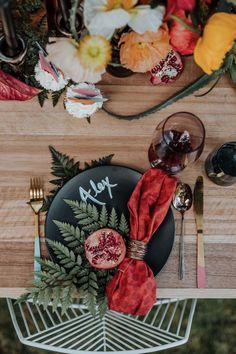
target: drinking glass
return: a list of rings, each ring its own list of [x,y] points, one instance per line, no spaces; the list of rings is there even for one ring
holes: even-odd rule
[[[174,114],[173,114],[160,123],[156,128],[148,153],[149,160],[152,167],[158,167],[170,174],[175,174],[183,170],[189,163],[197,160],[203,151],[205,138],[205,129],[203,124],[197,116],[188,112],[179,112]]]
[[[206,172],[208,177],[215,183],[222,186],[229,186],[236,183],[236,142],[227,142],[220,146],[215,150],[209,154],[206,160],[205,165]]]

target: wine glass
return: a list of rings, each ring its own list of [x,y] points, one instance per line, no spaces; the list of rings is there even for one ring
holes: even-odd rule
[[[189,163],[197,160],[203,151],[205,138],[205,129],[203,124],[197,116],[188,112],[179,112],[173,114],[160,123],[156,128],[148,153],[149,160],[152,167],[158,167],[170,174],[175,174],[183,170]]]

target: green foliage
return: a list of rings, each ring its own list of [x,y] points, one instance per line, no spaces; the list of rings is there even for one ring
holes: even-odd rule
[[[70,179],[84,170],[102,165],[107,165],[111,163],[112,158],[114,155],[110,155],[100,158],[97,160],[93,160],[89,163],[85,162],[84,169],[80,169],[80,162],[76,162],[67,155],[62,153],[58,151],[53,147],[49,145],[49,149],[51,153],[52,159],[52,163],[51,170],[51,174],[57,178],[50,181],[55,187],[48,196],[45,197],[43,206],[42,211],[48,211],[51,204],[56,194],[61,187]]]
[[[77,12],[78,6],[81,1],[82,0],[71,0],[70,18],[69,23],[70,21],[70,29],[73,37],[77,42],[79,39],[76,27],[76,22]]]
[[[98,302],[98,310],[100,318],[103,318],[108,308],[107,297],[105,296],[101,299],[102,300]]]
[[[118,227],[118,219],[117,214],[114,208],[112,208],[111,214],[110,214],[108,226],[114,229],[117,229]]]
[[[56,220],[54,220],[54,222],[58,227],[60,231],[61,234],[66,242],[68,247],[77,250],[81,250],[81,248],[80,246],[84,243],[85,239],[85,234],[83,230],[79,230],[81,229],[79,227],[75,227],[72,225],[68,223],[61,222]]]
[[[57,104],[62,94],[65,90],[65,88],[61,89],[62,90],[52,92],[52,98],[53,106],[54,108]]]
[[[100,215],[99,221],[100,227],[105,227],[108,223],[108,213],[106,208],[104,204],[102,207],[102,209]]]
[[[79,255],[76,256],[74,252],[67,247],[60,243],[56,241],[54,241],[47,239],[47,242],[54,252],[61,265],[66,268],[72,268],[80,266],[82,262],[81,256]]]
[[[216,11],[219,12],[224,12],[229,13],[233,12],[234,8],[236,5],[235,0],[218,0],[216,7]]]
[[[45,100],[48,99],[48,91],[45,89],[43,90],[37,95],[40,106],[43,107]]]
[[[34,44],[37,42],[41,43],[42,48],[46,46],[49,36],[53,34],[45,32],[44,24],[45,24],[46,18],[43,14],[37,26],[33,27],[31,21],[31,15],[34,14],[44,6],[43,2],[40,0],[13,0],[12,3],[12,9],[14,13],[14,21],[16,30],[18,35],[23,38],[27,46],[27,52],[24,61],[21,65],[17,67],[17,74],[14,66],[9,65],[5,63],[1,63],[0,66],[4,71],[15,76],[20,80],[32,86],[40,88],[40,84],[36,81],[35,76],[34,70],[36,65],[38,61],[38,47]],[[45,92],[43,97],[42,93],[39,98],[41,105],[46,98]]]
[[[129,225],[123,213],[122,212],[119,224],[118,229],[122,235],[127,236],[129,235]]]
[[[114,155],[115,154],[110,154],[110,155],[100,158],[97,160],[91,160],[91,162],[89,163],[85,162],[84,165],[84,169],[86,170],[90,168],[96,167],[98,166],[107,165],[111,164],[112,159]]]
[[[101,318],[105,313],[107,308],[106,291],[106,284],[112,278],[116,271],[116,269],[105,270],[93,268],[87,260],[84,253],[84,244],[86,237],[93,231],[103,227],[112,227],[120,231],[123,235],[127,236],[129,229],[128,224],[123,213],[119,218],[114,208],[109,214],[104,205],[100,211],[93,205],[81,202],[70,200],[65,200],[65,203],[72,209],[75,218],[79,226],[75,226],[63,221],[52,220],[59,230],[65,244],[48,239],[46,239],[47,244],[52,250],[56,259],[55,261],[45,259],[35,258],[41,264],[42,270],[35,273],[36,278],[33,282],[33,287],[27,289],[27,294],[25,294],[17,301],[21,302],[30,299],[42,306],[46,309],[52,301],[53,311],[61,304],[63,314],[73,302],[74,297],[77,295],[77,288],[84,304],[88,307],[88,309],[94,317],[98,311]]]
[[[51,153],[52,157],[52,174],[60,179],[56,180],[53,180],[54,184],[61,186],[62,182],[62,180],[67,180],[71,178],[80,172],[80,163],[78,162],[74,162],[74,159],[71,159],[68,155],[64,154],[61,153],[51,146],[49,146],[49,149]]]
[[[108,227],[118,230],[122,235],[127,236],[129,235],[129,225],[123,213],[121,216],[119,221],[116,210],[113,207],[109,215],[107,209],[104,205],[99,213],[97,208],[95,206],[81,201],[64,199],[65,203],[70,206],[73,212],[75,217],[78,221],[78,224],[83,232],[92,232],[100,228],[109,226]]]
[[[91,232],[96,230],[100,227],[99,220],[99,214],[97,209],[94,205],[88,204],[84,202],[75,200],[70,200],[64,199],[65,203],[70,206],[73,211],[74,214],[76,219],[78,219],[78,223],[83,231],[87,231]]]
[[[236,83],[236,41],[235,43],[229,54],[228,58],[229,72],[232,80],[235,85]]]

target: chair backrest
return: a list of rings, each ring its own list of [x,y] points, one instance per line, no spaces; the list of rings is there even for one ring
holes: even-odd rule
[[[187,342],[189,337],[192,322],[196,304],[196,300],[179,299],[165,300],[158,301],[145,317],[126,315],[109,310],[101,320],[98,315],[94,319],[90,314],[84,305],[74,304],[62,317],[59,308],[53,313],[51,305],[44,311],[41,306],[35,305],[29,300],[22,304],[14,304],[14,300],[7,299],[9,309],[14,326],[20,341],[26,345],[53,351],[59,353],[68,353],[72,354],[79,353],[95,353],[99,354],[106,353],[118,354],[144,353],[155,352],[178,346]]]

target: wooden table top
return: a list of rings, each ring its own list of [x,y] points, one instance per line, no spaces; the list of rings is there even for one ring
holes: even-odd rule
[[[62,99],[55,109],[49,100],[41,110],[36,99],[27,102],[1,101],[0,108],[0,297],[13,297],[19,295],[30,283],[33,267],[34,221],[31,209],[26,203],[28,196],[29,178],[33,176],[42,176],[45,182],[45,189],[49,192],[50,166],[51,157],[48,150],[48,145],[52,145],[58,150],[68,154],[81,162],[114,153],[114,163],[122,164],[145,171],[149,166],[147,152],[154,129],[159,122],[170,114],[180,111],[188,111],[200,116],[206,128],[206,144],[203,154],[197,162],[182,173],[181,178],[193,187],[197,176],[203,174],[205,183],[204,228],[205,254],[207,281],[207,289],[196,289],[196,232],[193,210],[186,213],[185,227],[186,231],[186,275],[183,281],[178,281],[178,248],[180,228],[180,215],[175,213],[176,218],[177,234],[173,250],[167,263],[157,278],[157,289],[158,297],[202,297],[206,298],[221,297],[236,297],[236,185],[229,187],[219,187],[208,180],[204,171],[204,162],[209,152],[225,141],[236,140],[236,100],[235,89],[228,77],[223,77],[212,92],[202,97],[190,96],[157,113],[139,120],[130,121],[116,120],[101,110],[94,116],[91,123],[71,117],[63,108]],[[139,74],[123,79],[115,78],[107,74],[100,86],[105,94],[110,98],[109,107],[121,113],[134,113],[149,107],[170,95],[201,74],[191,59],[187,59],[185,72],[176,83],[162,87],[155,87],[150,84],[148,76]],[[45,255],[46,251],[42,237],[42,247]],[[43,218],[40,225],[43,234]]]

